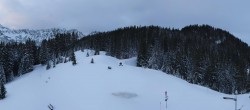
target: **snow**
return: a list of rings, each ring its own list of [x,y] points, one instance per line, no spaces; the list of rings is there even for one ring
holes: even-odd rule
[[[234,101],[230,100],[224,100],[223,97],[234,97],[234,95],[229,95],[217,92],[201,86],[190,84],[183,80],[159,71],[148,69],[135,67],[136,62],[136,58],[121,60],[104,55],[106,53],[101,51],[101,55],[93,56],[93,54],[86,58],[87,51],[84,52],[76,51],[77,65],[73,66],[71,62],[64,64],[60,64],[50,70],[46,70],[45,67],[40,65],[36,66],[34,71],[23,76],[10,83],[6,84],[7,94],[7,98],[3,100],[0,100],[0,110],[49,110],[48,105],[51,104],[56,108],[53,110],[166,110],[165,106],[165,91],[168,91],[168,110],[234,110]],[[243,106],[242,110],[250,110],[250,103],[249,94],[242,95],[238,95],[238,107]],[[94,61],[94,64],[89,63],[93,57]],[[121,61],[124,66],[118,66]],[[112,69],[108,69],[108,65],[112,67]]]
[[[221,40],[217,40],[216,43],[216,44],[220,44],[222,41]]]

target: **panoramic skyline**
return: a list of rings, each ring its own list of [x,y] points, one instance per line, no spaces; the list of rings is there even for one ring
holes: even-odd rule
[[[189,0],[188,2],[185,0],[155,0],[153,1],[137,0],[67,0],[0,0],[0,24],[9,28],[18,29],[26,28],[31,29],[37,29],[52,28],[56,27],[70,29],[77,29],[81,31],[85,34],[95,31],[106,31],[116,29],[116,28],[134,25],[156,25],[164,27],[182,28],[185,26],[193,24],[206,24],[226,30],[238,37],[249,44],[250,44],[250,14],[248,13],[250,1],[244,0],[239,1],[231,0]]]

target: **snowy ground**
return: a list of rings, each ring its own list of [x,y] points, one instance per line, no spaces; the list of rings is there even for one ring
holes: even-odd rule
[[[59,64],[55,68],[48,70],[41,66],[37,66],[34,71],[25,75],[6,85],[7,91],[7,98],[3,100],[0,100],[0,110],[49,110],[48,105],[51,104],[56,108],[53,110],[166,110],[164,98],[165,92],[167,89],[169,95],[168,106],[167,110],[234,110],[234,101],[230,100],[225,100],[221,97],[227,96],[228,97],[235,97],[213,91],[207,88],[187,83],[187,82],[159,71],[135,67],[136,58],[133,58],[125,60],[120,60],[103,55],[86,57],[86,51],[84,52],[76,52],[77,60],[77,66],[72,66],[71,62],[64,64]],[[238,96],[238,104],[239,108],[243,105],[242,110],[250,110],[250,103],[249,94],[247,94]],[[92,57],[95,61],[94,65],[90,63]],[[119,62],[123,62],[123,66],[119,66]],[[112,66],[111,71],[106,67]]]

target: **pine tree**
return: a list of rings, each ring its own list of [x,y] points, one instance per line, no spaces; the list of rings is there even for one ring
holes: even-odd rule
[[[51,65],[49,61],[47,63],[46,70],[50,69],[51,67]]]
[[[0,69],[0,100],[5,98],[6,91],[4,85],[6,82],[5,76],[2,66],[0,65],[1,66]]]
[[[10,73],[13,73],[13,64],[14,66],[13,59],[10,57],[13,56],[9,53],[11,53],[10,50],[8,50],[6,46],[0,49],[0,57],[1,55],[0,60],[1,64],[2,62],[2,67],[3,67],[6,79],[6,82],[12,81],[13,77],[14,76]]]
[[[5,84],[6,83],[6,79],[3,67],[0,63],[0,83]]]
[[[39,55],[39,60],[42,65],[46,65],[46,61],[47,62],[49,58],[48,59],[49,55],[49,50],[47,44],[48,46],[47,41],[48,40],[43,40],[41,44]]]
[[[57,67],[56,66],[56,59],[52,59],[53,64],[53,68]]]
[[[30,57],[33,57],[29,54],[25,54],[22,58],[19,66],[18,73],[20,75],[30,72],[33,70],[33,65],[34,61],[33,63],[34,60],[30,60],[33,59]]]
[[[89,53],[87,51],[86,57],[89,57]]]
[[[95,50],[94,56],[95,55],[99,55],[100,53],[100,51],[99,50]]]
[[[65,56],[64,61],[64,63],[67,63],[67,58]]]
[[[76,63],[77,65],[75,56],[74,52],[72,52],[71,57],[72,65],[76,65]]]
[[[142,43],[141,41],[140,46],[137,59],[137,66],[140,67],[147,67],[148,65],[148,56],[149,58],[147,51],[146,40],[142,40]]]
[[[92,57],[91,61],[92,65],[94,63],[94,59]]]
[[[0,100],[5,98],[6,96],[6,92],[7,94],[5,87],[3,86],[5,85],[1,83],[0,86]]]

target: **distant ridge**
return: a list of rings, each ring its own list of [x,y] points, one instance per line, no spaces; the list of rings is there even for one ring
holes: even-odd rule
[[[29,39],[33,40],[38,44],[42,42],[42,40],[47,39],[47,40],[50,39],[55,38],[56,33],[57,34],[68,33],[73,33],[77,34],[79,38],[83,37],[84,35],[79,31],[75,29],[68,30],[64,29],[57,28],[47,29],[34,30],[30,29],[9,29],[9,28],[4,26],[0,24],[0,42],[24,42]]]

